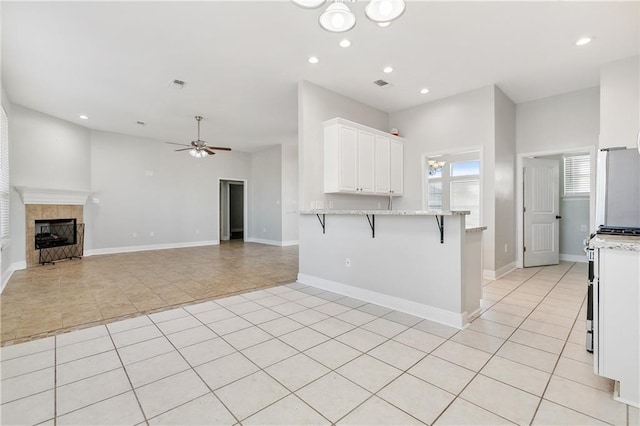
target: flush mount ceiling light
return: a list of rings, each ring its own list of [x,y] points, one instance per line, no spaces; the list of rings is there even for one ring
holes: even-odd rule
[[[318,58],[315,56],[311,56],[310,58],[309,56],[308,62],[312,64],[317,64],[319,62],[319,58]]]
[[[429,93],[429,89],[427,88],[422,88],[420,91],[421,94],[427,94]]]
[[[344,39],[339,42],[340,47],[347,48],[351,46],[351,42],[347,39]]]
[[[357,0],[330,0],[329,4],[323,13],[319,16],[319,23],[322,28],[328,31],[340,33],[348,31],[355,26],[356,22],[355,16],[346,4]],[[377,23],[382,27],[388,26],[390,22],[398,18],[404,13],[406,6],[404,0],[370,0],[365,9],[365,15],[372,21]],[[326,3],[326,0],[291,0],[297,5],[303,8],[310,9],[318,8]]]
[[[86,115],[80,115],[79,118],[84,120],[88,120],[89,117]]]
[[[387,73],[392,73],[394,71],[393,67],[389,66],[386,66],[383,70],[383,72],[389,74]]]

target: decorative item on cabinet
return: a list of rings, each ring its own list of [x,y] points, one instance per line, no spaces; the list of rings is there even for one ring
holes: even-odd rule
[[[367,195],[401,196],[403,192],[403,142],[401,138],[382,131],[339,118],[335,118],[323,123],[324,127],[324,193],[345,193]]]

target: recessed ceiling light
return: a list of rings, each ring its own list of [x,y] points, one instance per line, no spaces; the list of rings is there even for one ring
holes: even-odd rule
[[[429,89],[427,88],[422,88],[420,91],[421,94],[425,94],[429,93]]]
[[[316,56],[311,56],[310,58],[309,56],[308,62],[312,64],[316,64],[320,61],[319,60]]]
[[[390,66],[388,66],[383,69],[384,74],[385,73],[389,73],[393,72],[394,69]]]
[[[580,38],[575,42],[576,46],[582,46],[590,43],[593,39],[593,37],[589,37],[588,36]]]
[[[387,27],[392,23],[390,22],[379,22],[376,24],[380,27]]]
[[[80,115],[79,118],[85,120],[87,120],[89,117],[86,115]]]
[[[340,47],[347,48],[351,46],[351,42],[347,39],[344,39],[339,42]]]

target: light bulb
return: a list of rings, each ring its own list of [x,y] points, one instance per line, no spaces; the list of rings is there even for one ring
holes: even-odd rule
[[[371,20],[375,22],[389,22],[394,20],[401,16],[404,12],[406,7],[404,0],[371,0],[365,8],[365,15]]]

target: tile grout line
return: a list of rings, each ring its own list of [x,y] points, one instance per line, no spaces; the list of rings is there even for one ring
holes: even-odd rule
[[[105,324],[105,327],[112,343],[115,352],[120,362],[122,368],[126,376],[132,391],[144,420],[145,424],[149,424],[146,414],[142,406],[136,391],[134,387],[128,372],[123,362],[117,347],[114,341],[110,331]],[[123,392],[122,394],[127,393]]]
[[[442,416],[453,403],[457,399],[459,398],[474,405],[479,406],[472,402],[465,399],[460,396],[467,388],[480,373],[493,358],[497,353],[501,349],[511,336],[515,333],[531,314],[535,309],[534,307],[531,311],[523,320],[503,342],[494,353],[490,354],[491,355],[487,361],[477,370],[472,378],[467,383],[458,393],[452,401],[440,413],[434,420],[434,424]],[[522,286],[534,277],[544,269],[540,269],[506,294],[494,304],[494,305],[500,302],[516,290]],[[571,268],[570,267],[547,292],[544,297],[535,307],[539,306],[542,302],[555,287],[558,283],[566,274]],[[484,410],[500,417],[505,418],[499,414],[492,411],[484,407],[479,407]],[[492,378],[490,378],[518,390],[525,391],[509,384],[504,383]],[[531,423],[535,417],[537,410],[536,411],[531,418]],[[538,398],[542,399],[542,395]],[[450,337],[453,338],[455,335]]]

